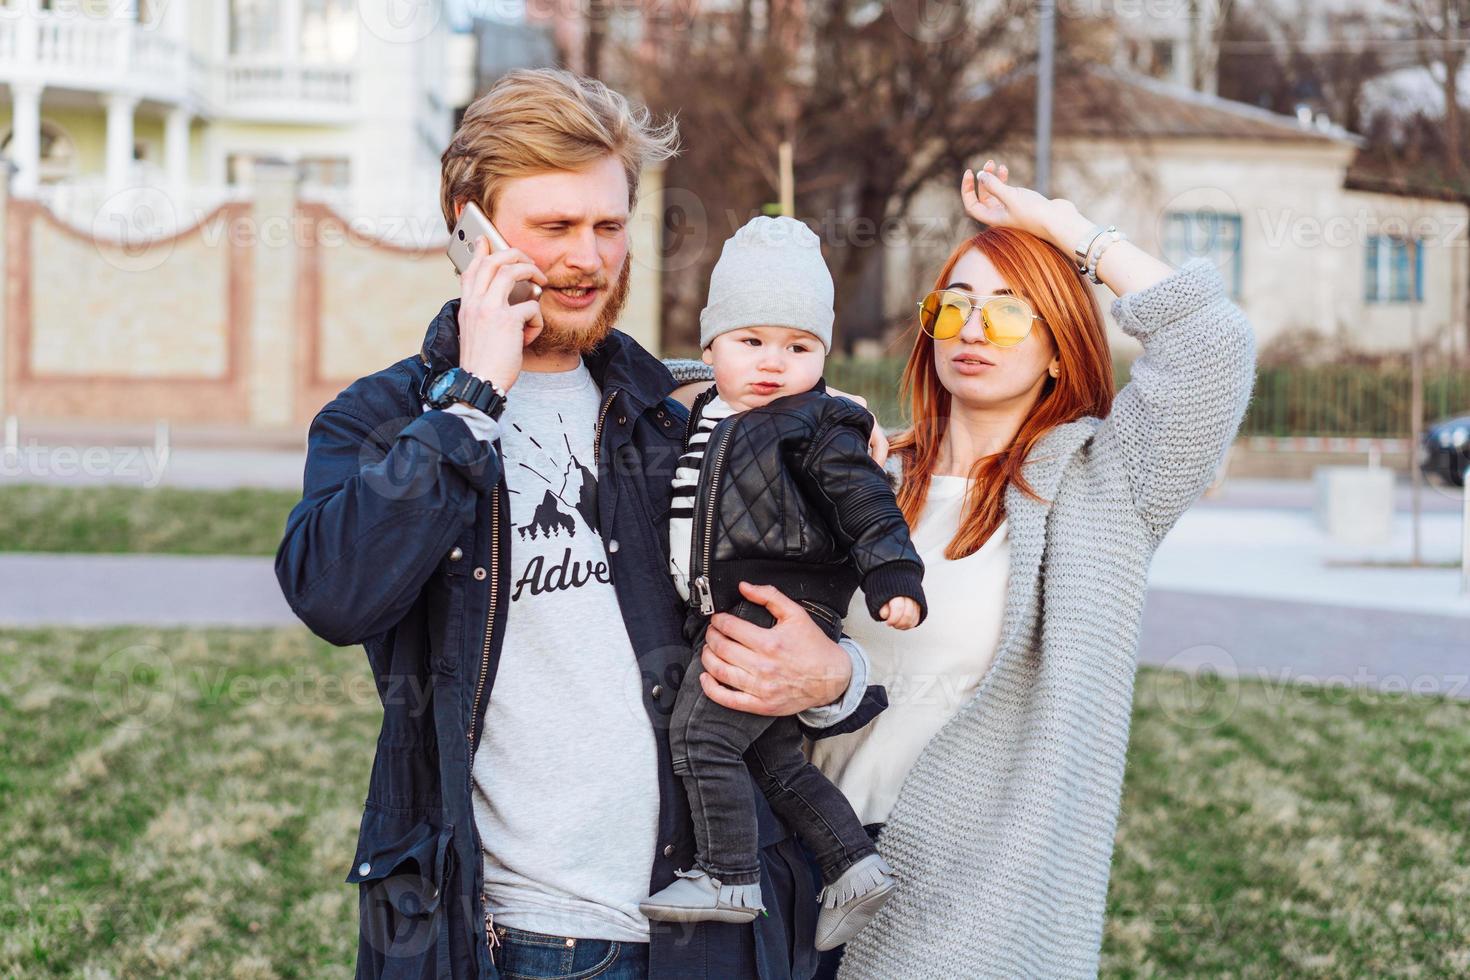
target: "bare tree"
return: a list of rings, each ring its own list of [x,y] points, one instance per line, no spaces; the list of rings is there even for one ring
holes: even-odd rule
[[[919,189],[937,178],[956,181],[964,166],[976,166],[1031,108],[1016,104],[1014,113],[995,97],[983,104],[976,83],[1029,61],[1029,5],[934,3],[929,0],[738,0],[730,6],[700,13],[683,27],[640,47],[638,86],[655,110],[678,113],[686,151],[668,170],[667,184],[699,205],[673,219],[691,223],[672,232],[678,242],[698,241],[704,251],[667,275],[665,342],[692,345],[703,284],[727,234],[778,197],[780,143],[794,145],[796,216],[812,223],[823,239],[836,284],[840,335],[849,340],[877,333],[884,325],[870,286],[880,277],[882,235],[904,219]]]
[[[1380,54],[1384,34],[1393,34],[1393,26],[1370,14],[1366,8],[1346,7],[1321,14],[1325,19],[1326,41],[1306,37],[1305,5],[1232,4],[1221,21],[1218,91],[1221,96],[1291,115],[1300,103],[1326,112],[1333,121],[1356,133],[1364,123],[1360,114],[1364,86],[1388,68]]]
[[[1446,154],[1444,162],[1451,182],[1460,186],[1466,175],[1463,109],[1460,104],[1459,75],[1466,62],[1467,48],[1470,44],[1470,0],[1393,0],[1393,5],[1401,10],[1412,30],[1423,67],[1441,84],[1444,104],[1444,139]]]

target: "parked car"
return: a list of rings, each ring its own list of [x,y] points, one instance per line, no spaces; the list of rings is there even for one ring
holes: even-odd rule
[[[1470,415],[1463,415],[1440,421],[1429,428],[1424,435],[1419,455],[1419,464],[1423,472],[1432,478],[1437,477],[1456,487],[1464,487],[1465,470],[1470,466]]]

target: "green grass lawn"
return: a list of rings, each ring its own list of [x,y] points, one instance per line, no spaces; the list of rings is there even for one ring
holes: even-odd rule
[[[1144,669],[1139,675],[1123,807],[1111,882],[1103,973],[1115,976],[1375,977],[1379,976],[1470,976],[1470,702],[1350,691],[1344,688],[1194,680],[1180,673]]]
[[[212,491],[166,488],[148,489],[128,487],[64,487],[20,484],[0,486],[0,550],[36,552],[143,553],[273,555],[281,539],[288,513],[300,498],[300,492],[252,488]]]
[[[0,884],[0,976],[350,977],[355,947],[356,893],[346,883],[380,713],[361,649],[335,649],[300,631],[127,631],[0,631]],[[1229,682],[1201,685],[1182,675],[1145,669],[1140,680],[1104,951],[1105,976],[1445,976],[1470,972],[1470,844],[1470,703]]]

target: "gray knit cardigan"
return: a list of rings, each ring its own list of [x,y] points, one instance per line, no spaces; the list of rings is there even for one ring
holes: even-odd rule
[[[1088,417],[1056,427],[1039,440],[1022,469],[1044,504],[1011,486],[1005,492],[1011,560],[999,646],[977,692],[929,742],[905,780],[877,846],[901,876],[899,891],[847,947],[838,980],[1094,977],[1098,971],[1106,896],[1124,772],[1148,565],[1162,537],[1209,484],[1242,419],[1254,379],[1255,341],[1249,324],[1211,262],[1195,258],[1155,285],[1115,299],[1113,319],[1144,348],[1107,418]]]

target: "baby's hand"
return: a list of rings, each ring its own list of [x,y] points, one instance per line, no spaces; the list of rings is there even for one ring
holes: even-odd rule
[[[880,609],[880,614],[885,623],[895,629],[906,630],[915,627],[919,622],[920,615],[917,601],[908,597],[900,596],[892,599]]]

